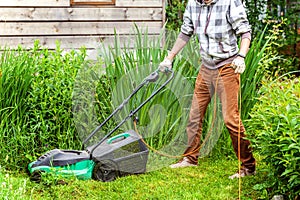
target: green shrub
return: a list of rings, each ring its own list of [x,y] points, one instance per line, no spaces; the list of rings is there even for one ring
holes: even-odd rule
[[[262,188],[268,188],[272,195],[277,193],[287,195],[291,200],[300,195],[300,111],[300,78],[294,79],[285,79],[269,83],[265,82],[261,90],[261,96],[251,112],[251,119],[247,123],[254,150],[263,157],[263,161],[267,164],[268,168],[269,179],[264,183]]]

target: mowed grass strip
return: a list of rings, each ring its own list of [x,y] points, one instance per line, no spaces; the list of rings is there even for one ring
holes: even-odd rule
[[[25,181],[26,185],[22,199],[113,199],[134,199],[138,200],[147,199],[176,199],[180,200],[185,199],[211,199],[215,200],[234,199],[238,199],[240,190],[241,194],[241,199],[258,199],[260,194],[252,188],[253,186],[262,182],[265,176],[261,169],[262,167],[258,164],[257,175],[249,177],[244,177],[242,180],[241,189],[237,180],[231,180],[227,177],[236,172],[238,162],[235,160],[223,158],[218,160],[211,158],[199,159],[199,166],[179,169],[173,169],[166,167],[160,170],[138,175],[132,175],[119,178],[112,182],[101,182],[92,180],[84,181],[73,179],[66,179],[63,181],[56,181],[48,179],[39,183],[30,182],[27,175],[18,175],[14,180],[14,187],[18,186],[17,181],[21,186]],[[19,188],[13,188],[15,191]]]

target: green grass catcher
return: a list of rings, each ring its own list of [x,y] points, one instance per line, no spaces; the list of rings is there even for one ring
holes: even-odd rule
[[[140,136],[134,130],[129,130],[123,133],[113,136],[112,135],[117,129],[129,119],[133,118],[135,113],[143,106],[154,96],[164,88],[164,86],[170,82],[174,75],[173,70],[165,75],[171,74],[163,84],[157,89],[143,102],[129,114],[115,127],[100,140],[95,144],[85,148],[86,143],[100,130],[103,125],[107,123],[110,119],[128,103],[129,99],[135,95],[142,87],[150,82],[156,82],[159,78],[159,71],[157,70],[144,79],[141,84],[137,86],[131,94],[120,104],[118,108],[111,113],[109,117],[104,120],[83,142],[82,146],[82,150],[65,150],[55,149],[50,151],[39,157],[36,161],[32,162],[28,165],[31,180],[36,181],[40,181],[42,173],[53,173],[64,176],[73,176],[83,180],[93,179],[105,182],[112,181],[118,177],[130,174],[138,174],[146,172],[146,168],[149,151],[147,147],[142,141]]]

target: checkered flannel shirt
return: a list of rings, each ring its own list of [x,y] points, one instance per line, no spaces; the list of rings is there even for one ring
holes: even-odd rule
[[[236,55],[239,51],[237,41],[237,36],[247,33],[251,33],[251,28],[243,5],[240,0],[213,0],[211,4],[209,5],[204,4],[201,0],[189,0],[183,17],[183,23],[181,27],[181,34],[185,35],[187,41],[194,33],[198,35],[200,46],[200,52],[203,64],[207,67],[213,69],[218,68],[220,63]]]

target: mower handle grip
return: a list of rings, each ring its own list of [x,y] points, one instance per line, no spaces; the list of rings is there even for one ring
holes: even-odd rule
[[[152,72],[149,76],[147,76],[145,80],[151,82],[156,82],[159,78],[159,76],[158,71],[156,71]]]
[[[173,70],[171,69],[166,68],[164,72],[160,71],[162,70],[157,69],[157,70],[153,72],[145,78],[146,81],[151,82],[156,82],[159,78],[159,73],[167,74],[169,73],[173,73]]]

